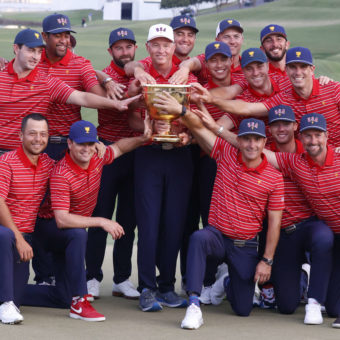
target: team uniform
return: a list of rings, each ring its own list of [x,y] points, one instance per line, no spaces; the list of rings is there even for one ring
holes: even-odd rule
[[[131,260],[136,222],[134,206],[134,150],[123,155],[112,164],[104,168],[98,198],[98,202],[92,216],[99,216],[111,219],[116,202],[116,197],[118,197],[116,217],[117,222],[124,227],[125,234],[122,238],[115,241],[113,252],[114,282],[118,284],[128,279],[131,274]],[[123,138],[133,137],[136,133],[128,126],[128,111],[120,112],[112,110],[98,110],[98,126],[97,130],[101,141],[106,145],[111,144]],[[101,268],[104,258],[107,233],[101,228],[90,228],[88,231],[88,239],[86,255],[87,281],[94,279],[98,281],[102,281],[103,275]],[[103,71],[115,81],[128,87],[129,79],[126,75],[123,69],[119,67],[112,61]]]
[[[252,308],[254,289],[254,282],[255,268],[259,261],[257,250],[258,245],[257,234],[262,230],[262,222],[268,210],[280,210],[284,209],[283,194],[283,182],[281,174],[268,163],[266,158],[263,154],[261,164],[255,169],[247,168],[243,162],[241,153],[222,139],[217,138],[210,156],[215,159],[217,164],[217,170],[211,203],[208,226],[194,233],[190,239],[187,268],[188,275],[187,280],[187,291],[197,293],[201,292],[207,257],[211,256],[224,261],[228,264],[230,279],[227,290],[227,296],[235,313],[244,316],[249,315]]]
[[[310,252],[312,270],[309,282],[308,297],[314,298],[318,301],[325,301],[330,273],[331,254],[333,241],[332,230],[322,221],[318,220],[315,216],[304,195],[298,186],[290,177],[284,176],[285,208],[282,215],[281,230],[280,238],[276,251],[273,267],[272,278],[274,285],[277,306],[280,312],[285,313],[293,313],[299,305],[301,297],[300,287],[301,265],[304,263],[306,251]],[[304,153],[303,146],[299,140],[295,140],[296,144],[296,154],[300,155]],[[274,142],[270,147],[273,152],[278,152]]]
[[[176,260],[181,243],[186,221],[191,188],[193,167],[190,147],[175,147],[169,150],[163,149],[163,144],[152,144],[137,149],[135,155],[135,201],[138,230],[138,261],[139,289],[147,288],[153,291],[157,291],[157,285],[160,293],[166,293],[174,290],[174,283],[176,267]],[[156,71],[153,65],[144,69],[160,84],[166,84],[171,76],[179,69],[173,62],[171,70],[165,78]],[[193,75],[189,75],[189,83],[197,80]],[[160,273],[156,283],[156,263]]]
[[[297,94],[292,86],[290,89],[275,96],[263,102],[263,103],[268,110],[277,105],[283,104],[291,107],[293,110],[298,123],[299,123],[301,118],[304,114],[316,112],[322,114],[326,119],[328,126],[328,134],[329,132],[328,143],[336,147],[340,145],[340,122],[339,118],[340,96],[340,83],[336,82],[330,82],[326,85],[320,86],[317,79],[313,79],[313,89],[310,96],[307,100],[302,98]]]
[[[26,241],[31,244],[34,227],[39,207],[47,190],[49,177],[53,168],[54,162],[45,154],[39,155],[37,166],[32,164],[21,147],[3,155],[0,159],[0,197],[4,199],[10,211],[13,220],[18,229],[23,235]],[[13,301],[19,307],[22,302],[22,296],[29,277],[29,262],[21,262],[19,256],[16,245],[14,234],[10,229],[4,226],[0,226],[0,257],[1,261],[0,272],[0,301]]]
[[[99,158],[96,154],[92,157],[88,169],[84,170],[76,164],[68,153],[57,164],[53,170],[50,180],[50,191],[51,205],[41,213],[36,225],[35,236],[44,246],[47,251],[51,251],[53,255],[53,261],[56,279],[56,286],[27,285],[23,301],[24,305],[64,308],[69,308],[73,297],[78,296],[82,297],[87,294],[86,277],[84,265],[87,237],[86,228],[72,228],[58,229],[52,210],[65,210],[70,213],[87,217],[91,216],[97,201],[101,175],[104,165],[112,163],[114,159],[114,154],[112,148],[108,147],[103,158]]]
[[[37,68],[31,71],[27,77],[19,79],[13,68],[13,59],[9,64],[7,64],[4,71],[0,73],[0,109],[1,113],[0,122],[0,149],[7,150],[11,150],[20,146],[21,142],[19,138],[19,134],[22,118],[33,112],[46,115],[49,109],[49,105],[53,102],[65,104],[70,95],[74,90],[65,84],[60,80],[51,76],[47,76]]]
[[[339,176],[340,162],[340,155],[334,152],[331,146],[328,146],[327,155],[324,165],[321,167],[312,160],[308,154],[304,153],[302,155],[281,153],[276,153],[276,158],[283,175],[289,177],[298,184],[316,215],[328,225],[334,233],[333,262],[333,268],[331,261],[324,263],[324,270],[332,271],[329,281],[327,296],[325,306],[329,315],[337,317],[340,313],[339,287],[338,283],[340,278],[340,267],[338,259],[338,255],[340,250],[340,240],[339,211],[338,211],[340,192],[340,180]],[[322,276],[322,280],[327,281],[328,277]],[[320,298],[319,302],[322,304],[325,300]]]

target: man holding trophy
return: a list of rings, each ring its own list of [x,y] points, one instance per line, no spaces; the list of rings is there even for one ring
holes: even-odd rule
[[[164,84],[159,87],[155,85],[143,86],[137,81],[133,82],[144,88],[146,102],[148,107],[148,111],[153,119],[154,129],[158,135],[154,136],[152,144],[141,147],[136,151],[135,166],[135,181],[136,213],[138,229],[138,259],[139,289],[141,293],[139,306],[144,311],[157,311],[162,309],[162,305],[170,307],[187,307],[187,301],[174,293],[174,287],[177,257],[181,242],[186,219],[188,203],[191,189],[192,173],[193,169],[191,153],[188,147],[180,145],[177,134],[184,128],[175,122],[169,122],[179,116],[164,115],[153,107],[152,100],[155,92],[168,91],[185,105],[188,103],[188,86],[176,86],[168,85],[168,80],[178,68],[172,61],[175,48],[173,30],[170,26],[163,24],[157,24],[150,27],[146,48],[153,62],[146,71],[156,80],[157,84]],[[141,120],[144,113],[139,110],[135,112],[135,121]],[[188,82],[195,82],[196,78],[191,74]],[[159,275],[156,280],[156,264],[159,270]]]

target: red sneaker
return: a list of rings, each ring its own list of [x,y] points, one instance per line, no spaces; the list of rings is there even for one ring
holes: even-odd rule
[[[87,300],[83,298],[79,298],[81,299],[75,300],[73,301],[71,305],[70,312],[70,317],[75,319],[79,319],[87,321],[103,321],[106,319],[105,316],[97,312]]]

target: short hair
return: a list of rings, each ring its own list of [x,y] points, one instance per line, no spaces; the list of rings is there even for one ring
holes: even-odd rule
[[[45,116],[42,115],[38,113],[33,113],[29,114],[22,119],[21,126],[21,132],[25,132],[24,131],[27,125],[27,121],[30,119],[32,119],[38,121],[45,121],[48,127],[49,127],[49,125],[48,121]]]

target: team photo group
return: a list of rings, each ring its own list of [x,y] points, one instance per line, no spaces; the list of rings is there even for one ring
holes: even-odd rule
[[[183,308],[183,319],[177,322],[182,329],[197,329],[203,325],[202,305],[219,305],[226,298],[236,316],[249,316],[253,308],[276,309],[277,313],[293,314],[303,302],[305,310],[304,324],[322,325],[324,315],[333,318],[332,328],[340,328],[340,260],[340,188],[340,84],[328,75],[316,76],[311,46],[296,46],[289,39],[285,27],[274,23],[258,28],[259,41],[253,48],[242,49],[244,29],[239,21],[229,18],[210,24],[216,28],[216,34],[197,57],[191,53],[199,36],[199,27],[194,18],[184,15],[175,16],[168,22],[150,26],[144,41],[136,41],[135,32],[125,27],[113,27],[107,31],[109,65],[102,70],[95,70],[90,61],[74,52],[77,41],[69,19],[65,14],[51,14],[42,19],[42,30],[23,29],[13,36],[13,60],[0,60],[0,321],[5,324],[21,324],[25,318],[18,309],[22,306],[66,308],[71,318],[89,321],[104,321],[106,317],[94,308],[104,275],[112,275],[102,271],[108,235],[114,239],[112,296],[136,300],[136,307],[145,312],[160,312],[164,307]],[[81,107],[98,109],[98,126],[81,118]],[[131,280],[134,243],[137,251],[138,283]],[[138,44],[149,56],[139,61],[134,58]],[[180,272],[181,292],[175,292],[176,270]]]

